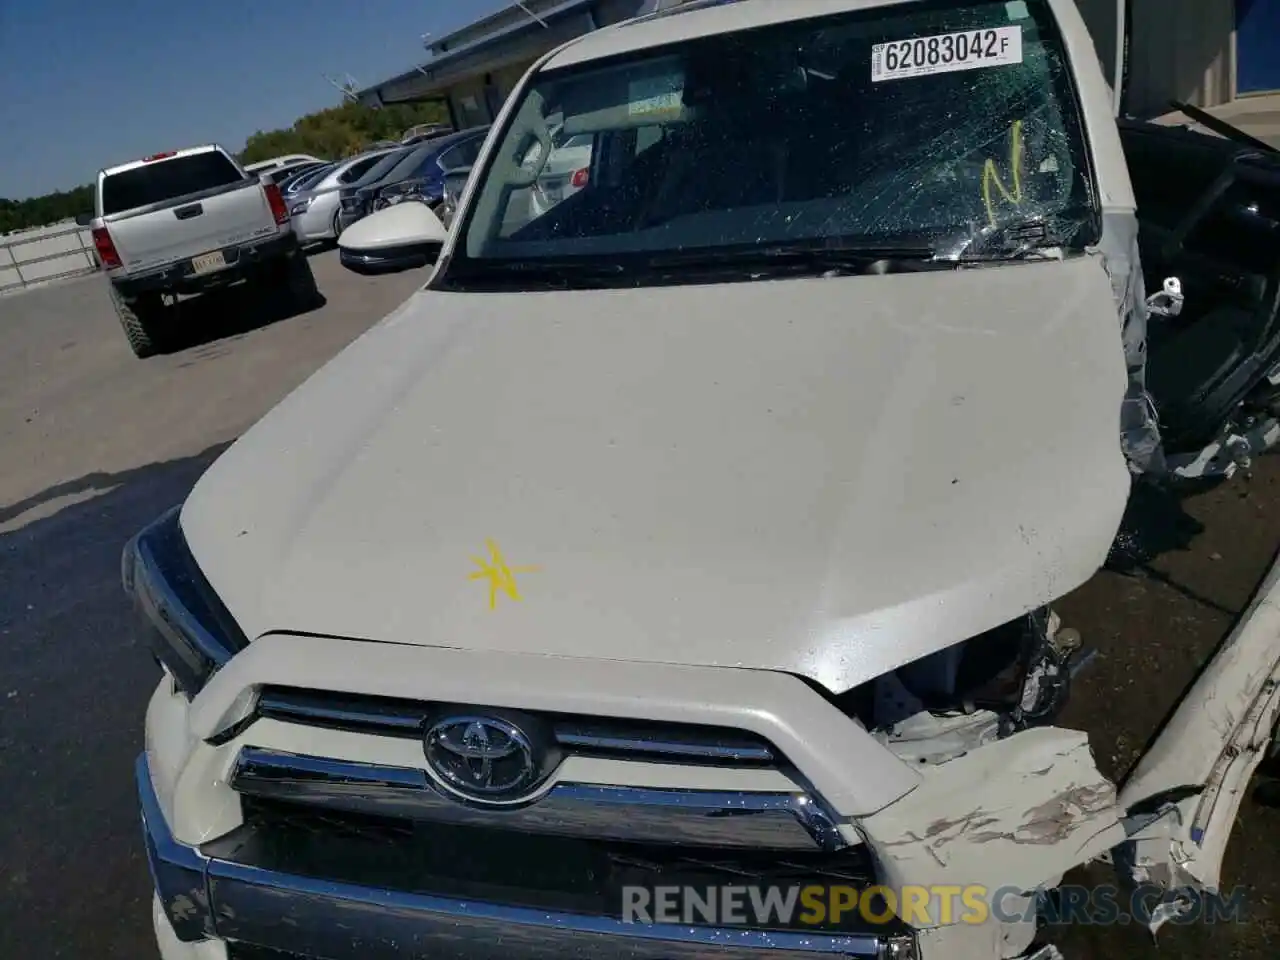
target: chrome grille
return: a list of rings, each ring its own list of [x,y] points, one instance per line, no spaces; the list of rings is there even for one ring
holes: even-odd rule
[[[707,765],[775,766],[780,758],[770,743],[745,732],[696,725],[660,724],[563,714],[546,716],[558,745],[568,754],[624,759]],[[420,737],[434,705],[428,702],[281,687],[265,687],[259,697],[255,715],[290,723],[389,737]],[[235,732],[246,729],[242,724]]]
[[[658,845],[541,836],[485,827],[459,826],[443,831],[397,818],[330,812],[287,801],[244,797],[245,824],[235,832],[203,848],[204,854],[271,871],[381,889],[500,902],[534,908],[613,916],[621,912],[623,887],[670,885],[698,887],[732,884],[790,887],[822,882],[866,887],[876,883],[872,854],[864,845],[834,852],[698,851]]]
[[[338,842],[346,826],[376,818],[384,828],[408,833],[435,828],[440,834],[460,829],[496,830],[508,836],[531,835],[554,842],[602,842],[701,851],[793,854],[835,853],[856,844],[830,810],[767,740],[743,731],[700,725],[540,712],[521,716],[537,725],[544,742],[552,743],[556,774],[545,786],[503,805],[477,805],[455,794],[429,764],[422,745],[408,753],[397,747],[395,764],[373,763],[348,746],[346,758],[308,755],[270,744],[282,734],[276,725],[256,737],[252,726],[261,719],[292,726],[319,727],[380,738],[420,741],[431,727],[460,708],[454,704],[273,686],[261,689],[252,715],[223,737],[240,741],[228,782],[245,804],[284,803],[318,817],[312,824]],[[616,764],[614,769],[582,760]]]
[[[508,809],[480,808],[461,802],[439,790],[422,769],[378,765],[245,747],[240,751],[228,781],[242,797],[286,801],[334,814],[374,815],[404,823],[429,822],[438,825],[502,828],[508,832],[705,848],[802,851],[837,850],[848,845],[829,813],[817,801],[797,788],[787,791],[740,791],[648,788],[565,782],[557,782],[545,793]]]

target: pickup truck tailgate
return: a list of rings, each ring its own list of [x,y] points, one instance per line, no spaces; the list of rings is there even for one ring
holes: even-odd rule
[[[165,265],[211,251],[243,244],[257,238],[269,237],[279,230],[262,188],[255,179],[230,188],[222,188],[210,194],[199,194],[150,208],[106,218],[105,222],[125,269],[131,273]]]

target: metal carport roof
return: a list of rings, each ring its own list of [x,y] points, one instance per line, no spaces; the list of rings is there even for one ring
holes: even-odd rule
[[[480,39],[433,57],[418,67],[361,91],[357,95],[361,102],[373,106],[415,101],[441,96],[449,87],[462,81],[514,64],[529,61],[566,42],[600,27],[594,10],[606,0],[564,0],[553,6],[533,10],[536,15],[525,13],[523,18]],[[634,0],[632,17],[655,5],[655,0]],[[618,7],[618,0],[614,0],[609,6]],[[439,49],[445,44],[442,40],[434,49]]]

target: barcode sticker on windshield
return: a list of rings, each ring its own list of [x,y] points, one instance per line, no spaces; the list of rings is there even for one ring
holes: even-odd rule
[[[876,82],[1023,63],[1022,29],[1019,25],[923,37],[877,44],[872,47],[872,81]]]

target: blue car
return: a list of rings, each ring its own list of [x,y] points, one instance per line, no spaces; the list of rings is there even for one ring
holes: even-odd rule
[[[490,127],[485,126],[436,137],[416,145],[379,181],[343,192],[340,215],[343,230],[366,215],[411,195],[419,196],[435,208],[443,199],[445,173],[450,170],[469,166],[474,163]]]

